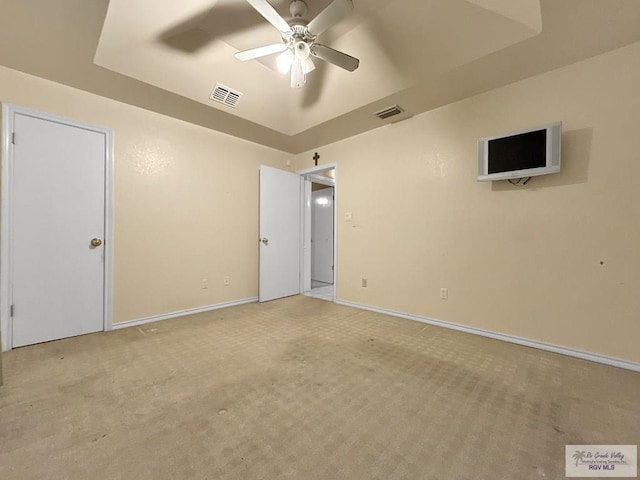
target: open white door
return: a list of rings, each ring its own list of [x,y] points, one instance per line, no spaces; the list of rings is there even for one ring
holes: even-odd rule
[[[301,184],[301,177],[296,174],[265,166],[260,166],[260,185],[259,230],[260,234],[259,261],[259,301],[263,302],[300,293],[300,284]]]

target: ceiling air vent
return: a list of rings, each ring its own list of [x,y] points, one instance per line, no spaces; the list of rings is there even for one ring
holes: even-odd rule
[[[375,113],[376,116],[381,119],[386,119],[404,112],[404,109],[397,105],[393,105],[393,106],[383,109]]]
[[[210,99],[215,101],[226,105],[235,109],[240,99],[243,94],[219,83],[216,83],[216,85],[210,96]]]

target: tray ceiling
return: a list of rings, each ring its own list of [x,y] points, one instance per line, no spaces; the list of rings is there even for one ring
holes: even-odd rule
[[[636,0],[407,0],[356,0],[353,14],[323,34],[319,41],[359,58],[361,67],[352,74],[318,60],[305,88],[291,90],[288,79],[275,71],[271,60],[240,62],[234,58],[234,52],[280,41],[278,32],[243,0],[91,0],[5,0],[0,5],[0,64],[14,69],[292,153],[308,150],[474,95],[639,41],[640,3]],[[212,101],[209,97],[217,82],[243,93],[235,109]],[[396,103],[406,111],[383,122],[373,114]],[[327,5],[330,0],[308,0],[310,18]],[[272,5],[284,16],[288,15],[288,1],[272,0]]]

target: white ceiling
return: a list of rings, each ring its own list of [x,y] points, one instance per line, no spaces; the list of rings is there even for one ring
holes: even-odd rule
[[[640,40],[640,0],[354,0],[355,12],[320,36],[320,42],[359,58],[361,67],[352,74],[318,59],[304,89],[290,89],[288,78],[273,69],[273,56],[261,61],[240,62],[233,57],[235,52],[280,41],[280,34],[243,0],[4,0],[0,6],[0,64],[296,154],[385,124],[372,113],[398,102],[407,112],[386,122],[394,121]],[[212,101],[208,98],[217,81],[244,94],[235,110]],[[308,0],[310,20],[331,0]],[[282,16],[288,17],[288,0],[272,0],[272,4]]]

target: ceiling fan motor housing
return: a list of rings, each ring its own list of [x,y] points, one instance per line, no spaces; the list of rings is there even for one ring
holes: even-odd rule
[[[310,34],[305,24],[291,24],[291,32],[286,33],[282,35],[283,41],[285,44],[295,52],[296,49],[300,42],[305,42],[309,47],[315,41],[316,37]]]
[[[294,18],[301,18],[305,16],[308,10],[307,4],[301,0],[294,0],[290,3],[289,10],[291,14]]]

